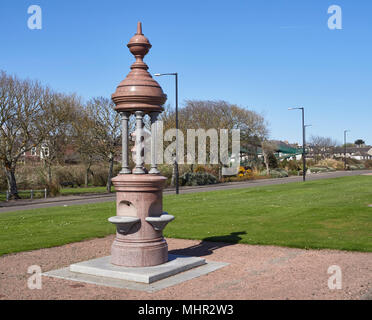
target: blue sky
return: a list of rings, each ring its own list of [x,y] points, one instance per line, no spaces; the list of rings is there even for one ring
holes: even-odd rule
[[[247,0],[241,1],[197,0],[147,0],[139,1],[117,0],[41,0],[1,0],[0,9],[1,42],[0,49],[0,69],[25,77],[38,79],[58,90],[77,93],[87,99],[94,96],[111,96],[118,83],[128,74],[133,58],[125,45],[136,31],[136,21],[142,21],[144,34],[148,37],[153,47],[145,59],[152,73],[163,72],[178,72],[180,79],[180,101],[187,99],[222,99],[263,113],[269,123],[271,138],[287,140],[294,142],[301,141],[300,111],[287,111],[288,107],[300,105],[306,107],[306,122],[314,126],[308,129],[308,134],[330,136],[342,142],[344,129],[350,129],[348,142],[361,138],[372,144],[371,120],[372,116],[372,0]],[[30,30],[27,26],[27,8],[34,4],[42,7],[43,30]],[[328,17],[327,8],[334,3],[342,8],[342,30],[330,30],[327,25]],[[174,107],[174,88],[172,78],[163,77],[157,79],[168,96],[168,102]]]

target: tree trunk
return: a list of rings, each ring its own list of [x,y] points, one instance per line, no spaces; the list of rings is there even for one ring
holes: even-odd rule
[[[113,173],[114,159],[114,158],[112,155],[109,160],[109,165],[108,178],[107,182],[106,189],[108,193],[111,193],[112,181],[111,181]]]
[[[176,163],[174,160],[172,172],[171,182],[171,186],[175,186],[176,182]]]
[[[47,170],[48,168],[48,182],[50,186],[52,183],[52,174],[51,163],[48,163],[47,167],[48,166]]]
[[[88,183],[90,170],[91,165],[90,162],[86,168],[85,175],[85,180],[84,184],[86,188],[88,187]]]
[[[7,181],[9,194],[9,199],[16,199],[14,200],[20,199],[18,192],[16,180],[15,175],[15,166],[9,165],[7,165],[3,168],[5,168],[5,173]]]
[[[46,174],[47,178],[48,186],[50,186],[52,181],[52,177],[51,162],[46,159],[45,158],[43,162],[44,164],[44,169],[46,170]]]
[[[266,152],[263,152],[265,165],[266,165],[267,176],[271,175],[270,174],[269,162],[268,155]]]

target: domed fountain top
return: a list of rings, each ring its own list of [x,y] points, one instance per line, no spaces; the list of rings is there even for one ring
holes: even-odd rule
[[[115,110],[119,112],[124,111],[134,112],[137,111],[150,112],[157,111],[161,112],[164,110],[162,106],[165,102],[167,98],[159,84],[154,80],[148,71],[148,66],[143,61],[144,56],[147,54],[152,46],[147,38],[143,35],[141,22],[138,22],[137,29],[137,33],[132,37],[127,45],[131,53],[135,56],[136,60],[132,65],[130,73],[127,76],[118,86],[115,93],[112,95],[112,99],[116,105]]]

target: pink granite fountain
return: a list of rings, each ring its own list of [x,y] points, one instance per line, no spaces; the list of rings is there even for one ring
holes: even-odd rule
[[[152,292],[208,273],[223,267],[227,263],[209,262],[200,257],[191,257],[168,254],[168,245],[162,234],[164,227],[175,218],[163,211],[162,202],[162,195],[165,184],[166,178],[162,176],[157,168],[157,162],[159,155],[156,136],[162,129],[157,120],[159,115],[163,110],[162,106],[166,100],[166,96],[159,85],[148,72],[148,67],[142,60],[152,46],[142,32],[141,23],[138,23],[137,32],[131,39],[128,45],[130,51],[136,58],[127,77],[120,83],[112,97],[116,111],[120,113],[122,120],[122,169],[118,176],[112,179],[116,191],[117,215],[108,219],[116,226],[116,236],[111,249],[111,255],[71,264],[69,267],[51,271],[42,275],[72,280],[123,288]],[[132,171],[129,167],[128,154],[128,121],[133,114],[136,120],[135,141],[135,166]],[[144,166],[144,135],[148,136],[143,121],[145,115],[149,115],[151,120],[151,168],[148,173]]]
[[[143,267],[159,265],[168,262],[168,248],[167,243],[163,236],[162,231],[165,227],[174,217],[164,212],[162,206],[162,195],[165,184],[166,178],[160,175],[157,166],[157,149],[156,142],[157,120],[160,113],[164,110],[162,106],[167,98],[159,84],[154,80],[148,71],[148,66],[143,61],[144,56],[149,52],[151,45],[149,41],[142,33],[142,27],[139,21],[137,28],[137,32],[130,40],[127,46],[137,60],[132,64],[130,73],[118,86],[112,98],[116,106],[115,110],[120,113],[122,121],[122,169],[119,175],[112,179],[117,195],[117,216],[112,217],[108,220],[117,226],[116,237],[112,245],[111,254],[111,263],[118,266],[133,267]],[[148,174],[144,166],[143,142],[144,136],[143,129],[144,125],[143,121],[146,114],[150,116],[151,122],[151,168]],[[129,169],[128,152],[128,120],[134,114],[136,121],[135,140],[135,166],[133,170]]]

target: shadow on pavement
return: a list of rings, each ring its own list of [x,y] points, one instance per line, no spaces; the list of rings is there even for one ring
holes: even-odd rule
[[[228,235],[219,236],[215,236],[204,238],[199,244],[186,248],[174,250],[169,251],[170,254],[180,255],[195,256],[204,256],[212,254],[214,250],[231,245],[238,243],[242,238],[239,236],[247,233],[244,231],[239,232],[234,232]]]

